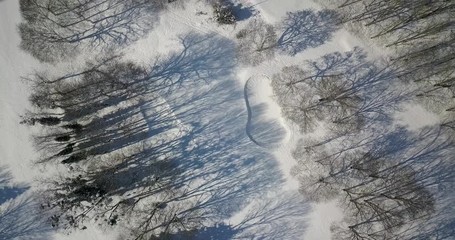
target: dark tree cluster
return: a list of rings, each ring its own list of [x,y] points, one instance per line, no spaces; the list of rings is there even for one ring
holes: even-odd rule
[[[217,1],[213,1],[212,4],[214,13],[214,17],[216,21],[220,24],[235,24],[236,22],[236,18],[233,11],[233,6],[228,1],[224,1],[221,0]]]
[[[106,131],[110,129],[122,129],[122,117],[108,121],[107,117],[99,118],[106,115],[105,111],[113,110],[115,106],[145,93],[145,89],[142,84],[147,75],[146,71],[130,62],[120,62],[118,56],[112,56],[88,63],[82,71],[57,78],[51,78],[45,73],[37,73],[30,79],[33,83],[34,91],[29,98],[37,113],[30,113],[23,122],[33,123],[38,122],[48,128],[47,134],[36,136],[36,143],[41,149],[45,148],[48,156],[41,161],[49,161],[57,157],[70,156],[61,162],[68,163],[84,159],[89,155],[100,154],[104,151],[93,142],[109,141]],[[39,117],[43,115],[47,117]]]
[[[43,209],[52,214],[51,221],[53,226],[70,231],[75,228],[85,229],[89,220],[108,227],[119,225],[128,228],[127,237],[135,239],[147,239],[201,228],[202,222],[212,210],[211,206],[206,207],[199,200],[206,194],[205,185],[189,189],[195,176],[185,172],[181,164],[192,164],[181,159],[189,156],[187,130],[183,129],[167,102],[170,95],[188,85],[198,83],[202,90],[212,76],[225,76],[231,66],[221,59],[227,51],[225,47],[233,43],[208,35],[189,34],[180,38],[184,50],[159,58],[146,69],[115,55],[102,57],[88,62],[79,69],[58,78],[48,72],[36,73],[28,79],[34,89],[29,99],[34,109],[24,119],[59,119],[55,124],[43,124],[42,130],[33,136],[41,156],[37,162],[45,164],[63,164],[62,176],[55,176],[43,181]],[[209,183],[216,187],[217,181]]]

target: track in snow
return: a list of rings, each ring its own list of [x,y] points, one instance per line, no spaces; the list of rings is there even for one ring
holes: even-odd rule
[[[276,108],[274,113],[270,110],[272,104],[270,101],[270,97],[272,93],[271,88],[269,85],[269,78],[265,76],[253,76],[245,82],[244,91],[244,97],[248,115],[246,127],[246,134],[251,141],[262,148],[273,149],[279,148],[289,140],[290,134],[286,126],[281,118],[276,116],[276,110],[280,108]]]

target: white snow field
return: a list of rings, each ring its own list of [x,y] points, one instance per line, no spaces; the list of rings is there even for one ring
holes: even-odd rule
[[[291,131],[288,129],[286,124],[280,114],[280,107],[271,99],[273,96],[273,90],[270,85],[271,81],[267,76],[252,76],[245,84],[244,94],[245,96],[245,101],[248,113],[248,119],[246,127],[246,132],[251,141],[257,145],[266,149],[274,149],[279,148],[289,143]]]
[[[296,162],[291,155],[298,141],[309,136],[302,136],[297,127],[284,118],[273,94],[269,79],[284,67],[301,63],[305,60],[316,59],[328,53],[349,51],[359,46],[368,52],[368,57],[374,59],[382,58],[381,50],[361,41],[343,29],[336,30],[328,41],[319,46],[306,49],[292,56],[282,53],[254,67],[240,65],[236,62],[235,35],[250,19],[241,20],[234,26],[220,26],[210,19],[210,9],[204,1],[191,0],[183,7],[171,7],[161,14],[159,22],[147,36],[123,50],[124,58],[149,67],[155,59],[173,60],[176,64],[171,66],[172,70],[180,76],[172,93],[164,92],[152,96],[148,95],[135,99],[141,119],[150,133],[158,128],[169,129],[146,141],[151,145],[164,143],[154,142],[158,136],[170,142],[176,140],[184,153],[180,160],[186,172],[182,177],[192,179],[189,185],[206,209],[211,211],[212,219],[208,221],[206,231],[195,235],[194,239],[291,239],[324,240],[332,239],[330,228],[333,223],[342,220],[342,211],[332,202],[314,204],[305,202],[298,190],[298,183],[290,173]],[[44,216],[37,215],[33,192],[38,189],[37,180],[57,170],[32,164],[37,155],[31,140],[31,128],[19,124],[21,115],[30,107],[28,101],[29,87],[22,79],[35,71],[48,68],[18,48],[20,40],[16,25],[21,21],[18,0],[2,0],[0,6],[0,211],[11,211],[12,218],[3,218],[0,212],[0,240],[12,239],[99,240],[123,239],[120,231],[88,224],[87,229],[63,232],[52,229]],[[254,17],[261,18],[272,24],[276,24],[289,12],[307,9],[322,9],[310,0],[236,0],[253,12]],[[396,124],[404,125],[413,130],[436,123],[439,119],[422,108],[408,105],[403,112],[396,113]],[[169,121],[162,125],[156,125],[156,107],[152,104],[151,98],[156,98],[160,108],[170,112]],[[420,116],[421,121],[415,122],[415,115]],[[323,131],[312,133],[323,135]],[[195,14],[202,11],[209,14]]]

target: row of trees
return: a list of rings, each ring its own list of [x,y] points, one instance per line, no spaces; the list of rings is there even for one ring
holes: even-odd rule
[[[429,110],[438,114],[441,119],[440,125],[442,134],[447,134],[453,138],[455,134],[455,33],[454,15],[455,1],[410,1],[346,0],[341,5],[338,1],[334,6],[339,6],[339,11],[344,21],[355,27],[361,27],[364,33],[374,41],[392,50],[390,61],[396,68],[397,76],[406,87],[411,88],[416,86],[418,90],[415,94],[415,99],[427,106]],[[426,189],[439,188],[431,193],[434,199],[436,212],[422,225],[414,228],[413,232],[418,234],[412,239],[428,239],[433,238],[444,239],[452,237],[455,233],[447,227],[454,224],[453,211],[447,208],[447,203],[453,200],[453,186],[448,187],[445,183],[454,181],[454,175],[448,173],[453,170],[453,165],[446,166],[448,172],[440,172],[437,168],[427,167],[422,169],[420,164],[411,165],[419,175],[436,176],[441,176],[440,180],[424,186]],[[439,164],[442,158],[449,156],[448,162],[453,162],[452,153],[447,153],[444,157],[436,156],[428,159],[428,164]],[[453,142],[449,141],[446,145],[448,149],[453,149]]]
[[[398,74],[400,79],[406,82],[416,82],[421,88],[417,97],[429,106],[431,110],[436,112],[444,118],[443,127],[454,130],[455,112],[455,90],[455,25],[453,19],[455,5],[454,1],[410,1],[346,0],[341,4],[337,2],[344,21],[363,25],[367,30],[369,37],[391,49],[394,53],[391,58],[391,63],[401,68]]]
[[[24,21],[18,26],[22,38],[21,47],[39,60],[46,62],[53,62],[73,56],[79,51],[87,47],[91,49],[106,49],[113,48],[133,42],[148,32],[157,20],[157,12],[164,7],[168,0],[85,0],[81,1],[75,0],[64,1],[44,0],[20,0],[20,8]]]
[[[62,229],[84,229],[93,223],[108,228],[115,225],[124,231],[123,239],[164,239],[173,234],[194,236],[206,224],[215,225],[247,203],[250,197],[269,189],[273,184],[274,163],[262,152],[260,165],[250,155],[251,151],[241,146],[250,142],[242,141],[243,131],[231,130],[236,127],[243,127],[232,119],[212,114],[213,106],[226,106],[225,110],[231,116],[243,115],[244,109],[234,104],[226,104],[236,93],[227,82],[211,84],[216,79],[227,79],[231,77],[234,61],[231,55],[235,44],[224,38],[190,33],[181,37],[182,51],[159,57],[146,69],[115,55],[110,55],[112,50],[137,39],[149,30],[156,18],[156,12],[172,0],[135,0],[127,1],[109,0],[43,1],[25,0],[20,2],[24,21],[19,27],[22,39],[21,47],[43,62],[66,60],[82,50],[101,51],[100,58],[89,61],[77,71],[58,77],[47,72],[39,72],[29,78],[33,91],[29,99],[34,108],[24,118],[23,123],[43,125],[35,135],[35,143],[42,156],[37,160],[41,164],[60,164],[59,175],[42,180],[41,208],[50,215],[50,225]],[[232,236],[248,229],[262,229],[262,234],[274,233],[278,236],[296,235],[299,229],[285,226],[277,230],[267,227],[290,215],[302,216],[300,204],[286,215],[282,213],[287,204],[269,201],[266,207],[248,212],[245,221],[235,226],[227,226]],[[227,135],[219,136],[222,128],[231,129]],[[231,18],[222,7],[217,14]],[[252,169],[259,174],[251,176],[246,169]],[[233,141],[237,144],[233,152]]]
[[[161,142],[151,141],[151,124],[142,111],[143,99],[148,101],[149,108],[156,108],[153,115],[157,129],[168,129],[173,115],[158,106],[163,104],[156,90],[165,83],[157,81],[154,86],[153,75],[130,62],[122,62],[119,56],[112,56],[89,63],[79,72],[57,78],[49,77],[44,74],[36,74],[31,79],[35,90],[29,99],[36,108],[34,113],[29,113],[25,122],[30,123],[34,122],[42,124],[44,128],[42,132],[35,136],[35,141],[42,154],[41,163],[57,161],[69,165],[70,170],[59,177],[43,181],[42,208],[53,215],[50,219],[52,226],[70,230],[74,228],[85,229],[90,220],[105,226],[121,224],[129,229],[134,239],[148,239],[156,235],[164,236],[176,231],[189,231],[201,223],[196,211],[187,210],[193,207],[192,201],[178,200],[187,190],[182,186],[174,183],[180,172],[175,168],[173,159],[169,155],[177,143],[173,138],[160,139]],[[156,134],[163,134],[157,130]]]
[[[235,44],[224,38],[190,33],[180,38],[182,50],[159,57],[147,68],[143,68],[116,55],[103,57],[88,62],[78,70],[59,77],[47,72],[39,72],[29,78],[33,91],[29,99],[35,108],[24,118],[24,123],[43,125],[43,130],[35,135],[36,144],[42,155],[38,162],[45,164],[60,164],[60,177],[53,175],[43,181],[42,208],[51,213],[51,224],[56,227],[70,230],[74,228],[84,229],[91,224],[99,224],[107,228],[115,225],[120,228],[126,228],[124,239],[152,239],[157,236],[162,239],[174,234],[196,234],[206,224],[213,224],[226,216],[226,212],[237,211],[240,204],[246,204],[247,191],[262,191],[270,183],[256,180],[267,174],[248,175],[242,167],[256,167],[257,172],[268,171],[273,168],[252,162],[250,156],[230,150],[235,137],[238,144],[247,144],[237,141],[238,131],[228,137],[219,137],[220,127],[230,123],[235,127],[243,127],[224,115],[212,121],[226,121],[216,125],[200,123],[202,116],[213,120],[213,115],[207,115],[215,106],[226,105],[234,117],[244,112],[243,106],[223,104],[231,100],[233,91],[226,91],[226,82],[216,83],[212,79],[227,78],[232,74],[233,60],[229,57]],[[245,162],[236,167],[234,161]]]
[[[414,134],[400,128],[393,131],[384,130],[381,135],[370,134],[354,134],[340,138],[328,144],[300,144],[293,155],[299,163],[293,171],[300,181],[300,189],[304,196],[312,200],[321,201],[337,199],[345,214],[345,221],[333,228],[336,239],[409,239],[418,238],[421,233],[415,231],[416,226],[427,226],[431,219],[442,213],[438,209],[442,204],[437,202],[447,193],[439,191],[443,188],[452,188],[453,172],[453,157],[450,153],[455,150],[452,142],[439,131],[434,129],[423,129],[420,133]],[[432,236],[436,231],[428,229],[428,236]],[[446,236],[447,232],[440,232],[441,236]],[[443,201],[442,205],[448,204]]]
[[[288,66],[273,77],[272,84],[277,101],[282,108],[282,113],[290,120],[296,123],[304,133],[310,133],[322,128],[326,135],[311,140],[307,138],[299,143],[293,154],[298,163],[293,170],[293,174],[300,180],[300,192],[308,199],[316,202],[336,199],[346,215],[343,223],[334,226],[333,231],[337,239],[418,239],[422,236],[450,235],[445,228],[432,226],[419,231],[435,219],[443,218],[450,222],[445,212],[441,211],[441,206],[446,204],[449,192],[439,191],[441,189],[450,188],[455,176],[452,172],[454,144],[441,128],[424,129],[417,134],[390,125],[392,113],[399,109],[400,104],[415,97],[416,89],[397,90],[394,84],[402,72],[383,63],[368,61],[365,54],[357,48],[349,52],[328,54],[316,60],[306,62],[300,66]]]

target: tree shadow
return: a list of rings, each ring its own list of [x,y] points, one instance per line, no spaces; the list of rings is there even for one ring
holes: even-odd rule
[[[410,230],[410,235],[409,239],[415,240],[434,239],[436,240],[451,239],[455,236],[455,213],[453,207],[453,203],[455,200],[453,192],[453,189],[440,189],[451,195],[439,200],[437,213],[433,216],[427,221],[422,224],[416,226]]]
[[[453,202],[455,198],[454,190],[455,176],[455,162],[454,156],[455,148],[452,137],[446,135],[445,129],[436,127],[432,128],[427,127],[421,130],[416,134],[410,134],[411,140],[407,147],[405,146],[400,150],[390,147],[396,151],[407,151],[406,149],[413,149],[414,154],[408,157],[406,164],[412,165],[416,172],[416,181],[427,189],[431,194],[434,206],[432,213],[424,218],[403,234],[410,239],[449,239],[454,236],[455,212],[453,206]]]
[[[191,85],[195,81],[202,81],[207,83],[218,77],[231,74],[235,64],[233,60],[233,54],[231,53],[234,42],[224,38],[219,38],[215,41],[212,40],[218,38],[213,34],[202,35],[192,32],[179,37],[183,50],[172,53],[164,57],[158,57],[150,69],[149,75],[145,80],[151,90],[156,90],[158,85],[149,83],[157,82],[163,85],[168,89],[169,93],[176,87],[184,87],[189,84]],[[225,61],[222,61],[223,56],[225,56]]]
[[[296,239],[301,238],[307,226],[307,219],[304,217],[309,213],[310,209],[308,202],[305,202],[298,193],[279,193],[281,196],[275,196],[274,199],[267,198],[252,205],[241,222],[233,226],[239,233],[233,239]]]
[[[306,221],[301,217],[309,213],[309,207],[298,194],[293,194],[285,193],[281,196],[273,199],[269,198],[253,201],[245,211],[245,215],[241,221],[237,223],[220,223],[213,226],[205,227],[198,230],[177,232],[176,234],[160,235],[161,239],[215,239],[219,240],[238,239],[296,239],[302,236],[306,228]]]
[[[406,168],[412,168],[414,172],[413,182],[423,188],[430,194],[428,205],[421,207],[431,209],[429,214],[421,218],[409,219],[411,224],[409,228],[399,234],[407,239],[446,239],[452,237],[454,232],[453,228],[455,220],[455,213],[454,209],[450,207],[455,196],[454,191],[455,174],[453,170],[455,167],[454,155],[455,147],[451,138],[445,134],[444,129],[437,127],[427,127],[415,132],[411,132],[403,128],[399,128],[389,133],[382,137],[378,137],[373,143],[378,154],[386,154],[390,158],[399,162],[394,169],[394,171],[406,171]],[[398,193],[403,192],[407,188],[402,188]]]
[[[137,233],[171,233],[215,226],[236,214],[250,202],[268,192],[272,192],[283,183],[280,170],[274,157],[265,150],[256,146],[245,134],[247,111],[245,107],[243,87],[233,82],[235,65],[234,51],[235,47],[233,41],[214,35],[204,35],[190,33],[181,37],[182,50],[157,59],[146,72],[145,76],[127,82],[127,91],[135,93],[114,106],[106,106],[90,115],[71,119],[77,122],[83,120],[84,124],[80,134],[72,137],[73,153],[88,152],[87,158],[71,163],[71,177],[57,182],[54,190],[67,186],[68,191],[62,202],[70,207],[94,198],[100,200],[91,202],[93,209],[77,217],[103,218],[112,221],[111,217],[124,213],[128,215],[113,219],[117,222],[128,226],[130,219],[150,219],[149,213],[159,211],[165,219],[149,228],[144,222],[129,226]],[[286,204],[273,203],[278,205],[283,214],[279,219],[285,219]],[[276,228],[266,230],[271,234],[281,235]],[[115,90],[106,98],[115,97]],[[137,214],[129,219],[128,214]]]
[[[29,197],[19,197],[13,201],[5,203],[1,206],[0,217],[0,239],[4,240],[17,239],[50,239],[49,235],[51,230],[48,223],[44,219],[42,213],[38,211],[39,205]]]
[[[263,119],[267,111],[267,107],[264,103],[262,104],[258,104],[251,106],[250,110],[252,115],[251,120],[247,122],[246,130],[248,135],[253,142],[259,146],[268,148],[272,148],[277,147],[281,145],[285,139],[287,133],[282,124],[278,120],[268,119]]]
[[[279,175],[272,157],[256,148],[246,137],[244,129],[247,117],[243,102],[243,90],[230,81],[233,76],[232,68],[227,72],[223,72],[208,81],[195,81],[190,77],[178,88],[174,88],[171,94],[163,95],[181,125],[185,125],[189,130],[187,134],[181,138],[182,146],[179,150],[182,154],[178,161],[178,166],[182,170],[181,179],[185,182],[190,182],[200,178],[210,180],[192,188],[184,197],[200,196],[208,199],[199,204],[197,208],[219,212],[221,216],[227,216],[244,204],[245,200],[238,196],[253,196],[264,190],[270,184],[274,184],[268,172],[272,171]],[[212,61],[218,62],[225,66],[234,66],[233,43],[228,44],[221,39],[224,47],[221,54],[211,56]],[[219,45],[215,43],[206,42],[200,50]],[[256,176],[250,176],[249,171],[254,171]],[[219,190],[230,185],[229,189]],[[214,36],[213,40],[219,38]],[[262,159],[259,163],[258,159]]]
[[[9,200],[14,199],[19,196],[25,192],[29,189],[29,187],[17,185],[12,185],[10,182],[12,181],[12,177],[9,173],[6,168],[0,167],[0,205],[8,201]]]
[[[45,219],[39,210],[39,206],[35,200],[33,200],[31,196],[24,194],[30,187],[25,187],[11,186],[12,177],[5,168],[0,168],[0,240],[23,239],[48,239],[50,230],[47,223],[45,223]]]
[[[291,55],[295,55],[303,50],[316,47],[321,45],[332,38],[332,33],[338,29],[339,19],[336,12],[332,10],[324,10],[316,12],[312,10],[301,10],[303,11],[292,12],[288,12],[282,23],[281,29],[283,31],[278,40],[278,46],[282,51]]]
[[[157,59],[144,77],[136,77],[123,84],[127,84],[126,90],[121,88],[113,88],[110,92],[104,89],[110,89],[111,82],[99,81],[92,86],[97,92],[90,91],[85,87],[73,98],[82,99],[82,103],[78,100],[77,104],[71,103],[65,110],[66,114],[62,117],[63,121],[72,122],[85,118],[91,118],[90,122],[85,124],[81,132],[75,136],[74,142],[77,148],[93,154],[102,154],[120,149],[141,141],[149,137],[168,130],[175,126],[166,126],[175,120],[164,97],[173,94],[175,89],[190,86],[196,81],[202,81],[201,89],[214,87],[207,84],[211,79],[230,74],[234,65],[233,61],[221,61],[222,56],[230,56],[229,50],[234,44],[225,39],[214,40],[214,35],[203,36],[192,33],[180,38],[184,50]],[[205,98],[201,91],[199,95],[192,98],[189,102],[181,103],[182,107]],[[102,71],[109,72],[111,65]],[[90,97],[90,104],[87,104],[87,97]],[[106,112],[112,105],[117,106]],[[127,73],[125,77],[131,77]]]
[[[257,14],[254,8],[255,7],[249,6],[251,7],[247,7],[240,3],[234,5],[233,3],[230,3],[231,6],[229,7],[232,11],[235,17],[236,21],[243,21],[248,19]]]
[[[183,58],[181,54],[170,58],[178,60],[163,66],[169,66],[175,63],[184,63],[183,71],[175,71],[178,67],[172,67],[173,71],[160,71],[166,73],[174,73],[164,75],[164,79],[170,84],[171,91],[163,90],[161,94],[166,101],[179,129],[185,129],[183,134],[170,144],[163,143],[166,147],[173,146],[174,171],[178,172],[178,176],[170,183],[172,187],[185,186],[186,190],[174,197],[171,201],[183,201],[191,199],[199,199],[192,206],[180,212],[180,216],[197,212],[206,219],[209,226],[218,223],[231,216],[244,207],[249,200],[255,198],[272,189],[281,183],[279,170],[274,159],[271,155],[255,146],[245,135],[245,124],[247,120],[247,113],[244,107],[243,90],[229,79],[233,77],[234,56],[232,50],[234,46],[226,40],[215,36],[206,37],[192,34],[184,38],[184,43],[193,42],[198,44],[187,49],[194,51],[195,57],[187,51]],[[194,66],[186,62],[194,63],[196,71],[191,71],[182,78],[180,72],[187,73],[188,66]],[[209,59],[208,64],[202,64],[202,59]],[[200,71],[201,66],[211,72]],[[188,42],[187,37],[197,38]],[[157,126],[157,123],[149,123],[150,126]],[[162,150],[153,150],[158,154]],[[166,67],[160,69],[170,69]]]

